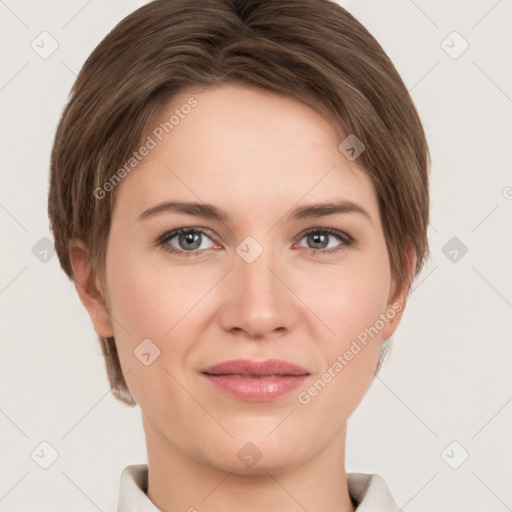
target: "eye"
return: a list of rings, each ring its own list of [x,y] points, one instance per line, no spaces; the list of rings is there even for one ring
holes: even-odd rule
[[[180,228],[166,233],[158,240],[158,244],[162,246],[166,251],[179,254],[186,257],[193,256],[200,254],[199,249],[203,250],[211,248],[211,246],[204,247],[203,242],[205,237],[209,239],[209,237],[203,228]],[[172,242],[176,239],[174,244]]]
[[[197,227],[192,227],[188,228],[179,228],[163,234],[157,241],[157,245],[161,246],[165,251],[185,257],[198,256],[205,250],[213,248],[213,244],[205,247],[203,244],[205,238],[212,242],[212,238],[208,234],[206,229]],[[296,239],[300,241],[306,238],[306,243],[311,245],[305,247],[299,244],[299,246],[309,250],[316,255],[332,254],[342,250],[353,245],[354,241],[353,237],[344,232],[329,228],[311,228],[303,233]],[[338,239],[338,243],[330,246],[329,241],[333,239]]]
[[[344,232],[329,228],[311,228],[302,234],[301,240],[306,239],[308,244],[313,245],[305,248],[312,250],[314,254],[318,253],[327,254],[335,253],[353,244],[354,240],[351,236]],[[338,239],[338,243],[333,246],[329,247],[329,239],[332,239],[333,237]]]

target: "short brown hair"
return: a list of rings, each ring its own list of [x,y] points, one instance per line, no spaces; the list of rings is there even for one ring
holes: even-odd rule
[[[207,87],[229,83],[248,84],[294,98],[322,113],[340,133],[340,141],[352,133],[366,145],[356,163],[370,176],[377,194],[393,279],[398,283],[406,282],[406,246],[411,243],[418,257],[413,278],[419,273],[428,254],[427,230],[429,218],[428,147],[421,123],[408,91],[395,68],[379,44],[353,16],[335,2],[328,0],[155,0],[143,6],[122,20],[98,45],[84,64],[74,84],[56,132],[52,151],[48,211],[60,265],[69,278],[74,279],[69,254],[69,240],[80,239],[86,243],[93,272],[103,280],[106,249],[116,191],[99,200],[94,194],[130,156],[140,143],[159,107],[174,95],[191,87]],[[122,373],[114,339],[99,336],[112,393],[129,406],[135,404]]]

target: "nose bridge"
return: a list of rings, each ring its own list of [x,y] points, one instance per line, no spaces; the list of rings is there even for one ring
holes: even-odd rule
[[[282,272],[281,258],[277,255],[277,250],[270,242],[272,237],[268,236],[261,242],[249,236],[240,243],[236,249],[236,254],[229,284],[230,290],[230,299],[224,319],[229,324],[223,327],[230,329],[236,328],[244,330],[253,335],[263,335],[279,328],[285,327],[290,322],[292,301],[291,293],[283,283],[286,279],[278,275]]]
[[[259,241],[252,236],[248,236],[236,247],[236,252],[238,257],[235,261],[235,286],[241,286],[242,297],[244,295],[249,296],[254,295],[261,299],[266,297],[270,298],[280,293],[278,289],[283,284],[275,277],[277,257],[276,248],[272,246],[270,235],[264,238],[259,236]]]

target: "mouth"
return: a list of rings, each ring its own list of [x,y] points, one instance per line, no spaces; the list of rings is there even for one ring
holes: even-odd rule
[[[309,373],[306,369],[294,363],[288,361],[277,359],[270,359],[263,361],[244,359],[232,360],[217,364],[204,370],[203,373],[211,375],[235,375],[251,377],[263,377],[267,376],[272,377],[309,375]]]
[[[206,369],[202,373],[216,388],[233,397],[241,400],[262,402],[273,400],[290,392],[302,384],[310,375],[308,371],[300,366],[284,360],[272,359],[263,361],[244,360],[240,359],[224,362]]]

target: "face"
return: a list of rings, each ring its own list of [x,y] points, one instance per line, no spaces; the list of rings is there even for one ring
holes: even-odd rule
[[[117,196],[107,248],[105,294],[109,307],[111,328],[95,324],[99,333],[115,337],[121,363],[129,388],[142,410],[146,433],[213,466],[238,473],[291,468],[313,457],[340,438],[348,418],[364,395],[372,379],[382,339],[389,337],[398,324],[400,307],[392,291],[390,265],[375,192],[370,178],[338,150],[341,140],[325,119],[300,102],[250,87],[225,85],[204,91],[179,94],[161,109],[149,135],[156,145],[116,187]],[[224,369],[224,377],[207,376],[204,371],[220,363],[240,359],[259,362],[276,358],[302,367],[303,376],[292,376],[285,365],[278,377],[235,377]],[[240,449],[263,456],[252,471],[241,459]],[[315,210],[303,208],[325,204],[342,205],[338,210]],[[160,206],[170,202],[199,203],[195,208]],[[171,129],[161,129],[177,111]],[[211,215],[222,210],[224,218]]]

